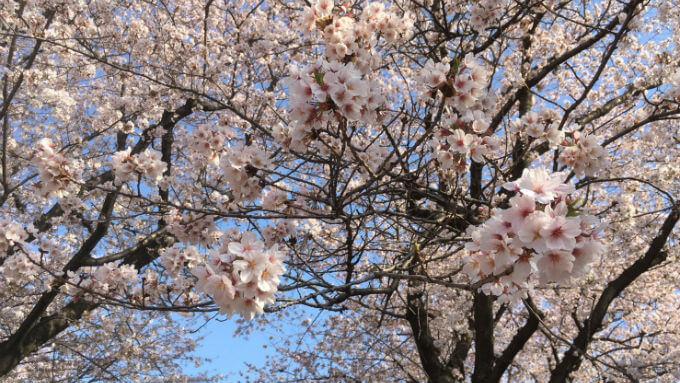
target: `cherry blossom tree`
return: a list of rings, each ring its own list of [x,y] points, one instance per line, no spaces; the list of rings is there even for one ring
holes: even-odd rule
[[[264,366],[251,366],[247,374],[252,381],[397,382],[673,382],[680,378],[680,322],[677,315],[679,189],[680,5],[677,1],[611,0],[592,1],[522,0],[352,2],[215,0],[166,2],[126,0],[4,0],[0,9],[1,52],[0,245],[0,381],[206,381],[212,377],[190,376],[181,370],[196,344],[173,314],[239,316],[247,329],[299,319],[301,333],[275,345],[276,352]]]

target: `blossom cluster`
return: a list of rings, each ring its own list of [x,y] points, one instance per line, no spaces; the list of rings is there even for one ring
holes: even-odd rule
[[[525,170],[520,179],[505,184],[503,188],[518,193],[510,199],[510,207],[493,211],[492,217],[481,226],[470,229],[472,241],[465,245],[468,252],[463,271],[475,282],[491,276],[490,281],[480,286],[483,292],[499,296],[506,300],[520,299],[534,286],[536,277],[542,283],[567,281],[571,277],[581,276],[588,270],[588,266],[605,251],[599,234],[601,227],[595,217],[579,213],[568,197],[574,190],[573,185],[564,183],[567,173],[550,173],[543,168]]]
[[[554,110],[545,109],[538,113],[531,110],[510,126],[510,132],[523,132],[528,136],[535,139],[541,138],[546,140],[551,148],[560,148],[558,162],[573,169],[577,176],[594,176],[601,169],[607,165],[607,152],[597,141],[596,137],[592,135],[584,135],[579,130],[570,131],[560,130],[558,122],[552,122],[556,117]]]
[[[442,62],[435,62],[429,58],[419,73],[419,81],[423,84],[430,88],[434,89],[439,87],[446,82],[449,75],[450,69],[450,64]]]
[[[163,249],[161,253],[160,259],[163,266],[172,276],[176,276],[184,267],[192,268],[198,264],[200,260],[200,254],[197,248],[193,246],[190,246],[185,249],[182,249],[180,243],[175,243],[173,246]]]
[[[485,157],[499,150],[497,138],[488,132],[490,121],[488,113],[495,101],[494,97],[488,94],[484,89],[488,78],[488,72],[475,58],[472,54],[468,54],[460,60],[453,63],[427,61],[419,73],[419,81],[425,90],[425,94],[433,98],[441,92],[444,104],[452,107],[459,115],[453,112],[442,119],[443,128],[437,132],[429,142],[429,146],[433,149],[441,167],[446,170],[453,170],[459,173],[466,172],[468,164],[467,157],[476,162],[483,162]]]
[[[262,205],[263,209],[272,211],[276,211],[280,209],[288,200],[288,196],[286,191],[275,188],[266,190],[263,194],[262,199]]]
[[[233,131],[228,127],[219,125],[211,126],[204,124],[198,124],[194,130],[187,134],[187,147],[189,151],[200,155],[214,165],[218,165],[220,160],[220,154],[224,147],[226,140],[233,135]]]
[[[306,151],[311,142],[323,141],[327,146],[313,145],[317,149],[331,152],[338,142],[332,134],[326,135],[319,131],[331,123],[340,122],[339,126],[343,127],[343,122],[359,122],[373,125],[380,120],[379,110],[387,102],[379,83],[368,76],[380,65],[376,50],[380,36],[389,43],[403,42],[409,35],[414,21],[409,13],[400,16],[380,3],[374,2],[368,4],[356,15],[347,6],[335,7],[333,0],[318,0],[305,9],[301,21],[303,31],[308,34],[316,30],[321,31],[325,57],[301,68],[292,68],[286,81],[290,95],[290,118],[293,122],[288,126],[278,126],[273,129],[273,135],[282,146],[298,151]]]
[[[414,21],[410,14],[405,14],[402,18],[389,10],[381,3],[373,2],[368,4],[357,18],[345,6],[339,8],[343,12],[333,15],[334,5],[333,0],[319,0],[310,7],[305,8],[302,18],[302,27],[305,34],[317,29],[323,33],[323,40],[326,46],[325,55],[329,61],[345,61],[349,58],[366,74],[373,65],[374,57],[372,50],[375,35],[379,34],[390,43],[398,43],[408,36],[413,26]]]
[[[97,267],[84,267],[76,271],[67,271],[66,275],[67,283],[62,286],[62,292],[70,296],[80,296],[86,293],[104,294],[109,295],[115,293],[125,294],[126,292],[130,295],[141,297],[143,294],[141,290],[144,287],[138,286],[139,276],[137,269],[133,265],[110,262]]]
[[[453,107],[461,113],[465,113],[469,110],[478,110],[489,109],[495,100],[484,90],[488,80],[488,70],[476,60],[473,54],[469,53],[457,64],[452,67],[450,63],[441,62],[436,63],[430,59],[426,62],[419,74],[419,81],[425,88],[427,95],[440,91],[445,99],[445,103]]]
[[[24,283],[31,280],[40,273],[40,268],[35,260],[33,255],[27,247],[22,246],[28,237],[28,233],[24,229],[19,223],[3,219],[0,222],[0,253],[4,259],[0,266],[0,273],[7,281],[11,282]],[[7,255],[13,247],[16,251],[11,252],[11,255]]]
[[[180,242],[192,244],[199,244],[205,246],[212,243],[219,237],[220,233],[217,228],[212,217],[207,215],[193,212],[188,212],[181,215],[176,213],[171,215],[166,219],[168,223],[166,230],[171,234]]]
[[[0,254],[6,254],[11,247],[18,243],[22,243],[24,241],[28,238],[28,234],[21,225],[17,222],[12,221],[5,219],[0,219]]]
[[[215,302],[220,308],[220,312],[230,316],[236,313],[245,318],[251,318],[262,313],[265,303],[274,303],[274,296],[285,268],[282,262],[283,253],[275,247],[266,248],[264,243],[252,232],[243,232],[239,242],[230,242],[216,250],[210,250],[207,255],[206,261],[191,268],[191,272],[197,279],[196,286],[198,290],[212,296]],[[168,260],[168,252],[163,264],[172,264],[173,270],[177,270],[176,265],[180,261]],[[183,263],[187,259],[194,260],[185,256]],[[171,254],[181,254],[181,252],[175,252]]]
[[[145,177],[155,183],[160,182],[167,168],[167,164],[161,160],[162,154],[156,150],[148,149],[139,154],[131,155],[131,148],[128,147],[126,150],[117,152],[111,157],[111,165],[115,175],[116,183],[120,184],[131,181],[136,181],[141,177]]]
[[[674,73],[669,76],[668,82],[669,88],[666,93],[666,97],[671,100],[676,100],[674,101],[680,100],[680,70],[676,70]]]
[[[607,152],[597,141],[596,137],[591,135],[582,136],[579,132],[574,132],[572,136],[565,141],[564,147],[557,160],[562,164],[572,167],[577,176],[582,177],[583,175],[590,176],[595,176],[598,171],[607,165]]]
[[[554,116],[554,110],[548,109],[543,109],[540,114],[534,111],[530,111],[522,116],[514,125],[509,128],[514,132],[524,131],[529,137],[536,138],[543,138],[547,140],[551,148],[555,148],[562,144],[565,137],[564,131],[559,129],[559,124],[555,122],[550,122],[557,116]]]
[[[36,142],[36,146],[32,154],[32,164],[38,169],[39,177],[36,187],[40,195],[47,198],[61,198],[69,193],[70,186],[75,185],[73,181],[77,178],[76,166],[68,161],[64,155],[60,151],[55,151],[56,146],[50,139],[44,138]]]
[[[277,243],[280,243],[286,239],[295,236],[297,231],[296,227],[297,223],[293,220],[278,220],[274,225],[270,225],[266,226],[262,229],[262,236],[265,242],[268,246],[272,246]]]
[[[90,288],[96,291],[105,293],[113,290],[124,289],[125,287],[135,285],[138,280],[138,272],[134,266],[127,264],[118,264],[110,262],[96,268],[90,280],[92,284]]]
[[[257,173],[271,169],[272,165],[271,159],[265,150],[255,145],[250,145],[244,146],[240,144],[239,145],[229,148],[220,160],[220,167],[225,178],[226,183],[229,185],[232,201],[239,202],[247,200],[253,200],[260,196],[262,189],[261,182],[263,175]]]
[[[440,165],[445,170],[453,170],[458,173],[466,172],[468,164],[467,159],[469,156],[472,161],[480,163],[484,161],[484,156],[491,154],[498,150],[498,141],[496,137],[492,135],[480,136],[476,134],[465,133],[463,129],[456,128],[452,132],[446,129],[442,129],[436,133],[429,143],[436,154]],[[458,124],[458,126],[466,126]]]
[[[502,1],[496,0],[483,0],[478,3],[471,3],[469,23],[470,21],[470,27],[476,32],[482,34],[486,28],[490,27],[495,22],[502,7]]]
[[[303,149],[311,137],[314,129],[323,126],[328,122],[336,120],[340,116],[350,121],[359,121],[367,123],[374,123],[378,119],[377,110],[384,104],[385,100],[378,82],[369,80],[360,72],[354,63],[350,62],[345,64],[337,61],[330,61],[320,60],[312,64],[293,71],[287,79],[291,103],[289,116],[295,123],[290,127],[288,132],[282,134],[291,148],[298,150]]]
[[[32,281],[40,272],[40,268],[34,260],[33,260],[27,255],[23,253],[16,253],[6,258],[0,268],[0,273],[8,282],[23,283]]]
[[[465,111],[469,109],[481,109],[484,107],[488,107],[488,103],[494,99],[489,97],[484,89],[487,84],[488,78],[488,70],[481,65],[470,52],[463,59],[458,69],[458,72],[453,79],[452,84],[455,91],[449,101],[450,104],[459,111]]]

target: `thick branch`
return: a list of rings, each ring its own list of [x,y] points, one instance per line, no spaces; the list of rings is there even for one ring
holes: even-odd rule
[[[652,241],[645,255],[623,271],[617,278],[608,283],[586,321],[561,361],[551,373],[550,383],[565,383],[570,374],[578,369],[585,353],[595,333],[600,330],[604,318],[612,301],[627,287],[646,271],[665,260],[667,255],[663,248],[680,216],[677,205],[668,216],[661,227],[659,233]]]
[[[7,341],[0,345],[0,376],[3,376],[10,372],[24,357],[36,351],[56,335],[70,326],[72,322],[79,320],[85,313],[97,307],[95,303],[84,300],[70,303],[57,313],[52,315],[41,318],[37,324],[30,329],[23,341],[13,347],[7,347]]]
[[[472,378],[472,383],[487,383],[490,377],[494,361],[494,353],[493,348],[494,338],[493,333],[494,329],[493,312],[492,310],[493,298],[480,292],[476,292],[474,298],[473,306],[474,318],[475,342],[475,363]]]
[[[436,346],[430,331],[427,314],[427,309],[423,301],[422,293],[409,293],[407,297],[407,303],[406,318],[409,323],[413,333],[413,337],[415,341],[423,368],[429,379],[429,383],[454,383],[455,381],[450,369],[443,365],[439,359],[440,351]]]
[[[528,313],[528,317],[526,323],[517,332],[499,358],[497,358],[489,382],[499,382],[503,375],[518,353],[522,350],[526,343],[532,336],[538,328],[540,321],[539,316],[543,316],[533,304],[530,298],[526,302]]]

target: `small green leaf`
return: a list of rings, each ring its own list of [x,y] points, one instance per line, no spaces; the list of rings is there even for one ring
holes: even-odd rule
[[[323,85],[323,83],[324,73],[316,72],[314,74],[314,78],[318,85]]]

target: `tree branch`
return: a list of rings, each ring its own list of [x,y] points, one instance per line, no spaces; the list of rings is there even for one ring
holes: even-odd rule
[[[663,248],[675,225],[680,217],[678,206],[675,206],[662,225],[657,236],[652,241],[644,256],[627,268],[615,279],[608,283],[581,329],[566,352],[561,362],[553,369],[549,383],[564,383],[572,372],[576,371],[580,366],[583,356],[595,333],[600,330],[604,318],[612,301],[627,287],[646,271],[665,260],[667,255]]]

